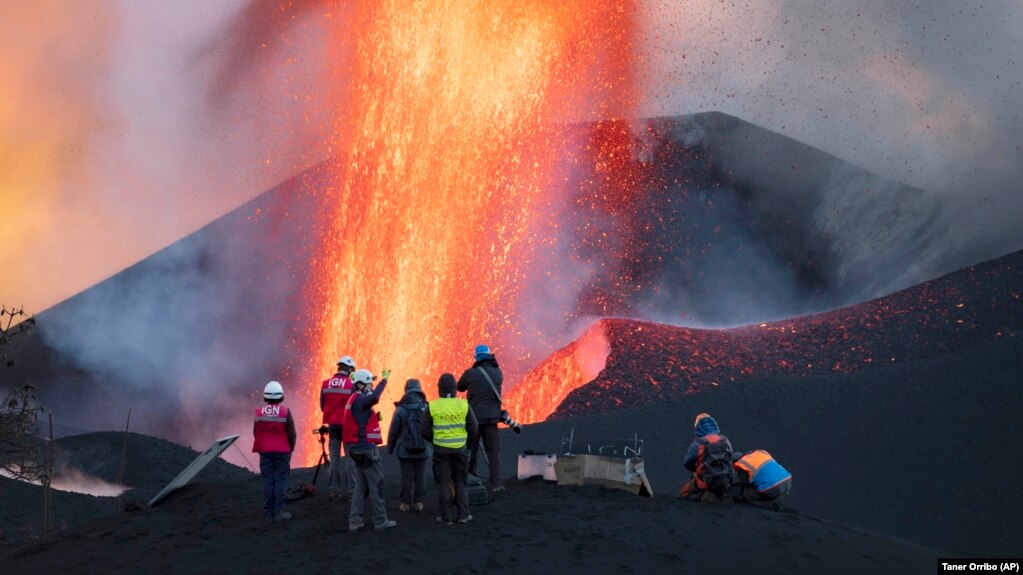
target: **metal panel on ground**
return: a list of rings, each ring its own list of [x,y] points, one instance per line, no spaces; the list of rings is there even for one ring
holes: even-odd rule
[[[215,459],[235,441],[241,434],[238,434],[216,440],[202,453],[180,473],[158,494],[148,503],[151,508],[174,491],[185,485],[206,467],[211,462]]]

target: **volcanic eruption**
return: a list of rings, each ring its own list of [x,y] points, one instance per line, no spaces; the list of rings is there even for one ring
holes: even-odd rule
[[[318,385],[343,353],[376,372],[389,367],[397,380],[380,406],[386,417],[405,377],[418,377],[431,389],[439,373],[467,368],[474,344],[486,342],[496,349],[510,387],[523,378],[546,398],[514,415],[525,421],[540,421],[614,362],[623,329],[617,317],[699,329],[757,325],[858,304],[961,267],[966,256],[945,240],[944,203],[933,194],[877,176],[806,144],[718,112],[638,119],[635,6],[494,4],[437,11],[380,3],[350,5],[341,12],[309,2],[294,4],[318,20],[330,42],[337,121],[326,129],[329,158],[140,263],[40,314],[39,338],[25,347],[19,366],[3,375],[34,380],[45,403],[54,407],[58,428],[90,431],[122,418],[125,404],[137,408],[140,430],[196,444],[247,428],[248,408],[268,379],[281,379],[303,430],[319,427]],[[315,446],[302,442],[304,461],[315,461]],[[651,375],[647,383],[660,386],[664,377]]]
[[[605,115],[630,115],[629,50],[633,31],[632,6],[525,3],[450,4],[442,11],[421,4],[379,3],[355,5],[347,26],[356,35],[351,41],[351,91],[335,135],[338,152],[334,179],[318,198],[325,221],[307,289],[308,307],[304,312],[314,319],[305,336],[307,361],[298,381],[314,381],[339,355],[351,353],[359,364],[377,372],[390,367],[398,380],[420,375],[430,388],[440,374],[464,364],[474,343],[488,341],[514,359],[515,302],[520,294],[526,261],[540,256],[548,207],[563,190],[559,184],[559,151],[568,135],[563,123],[587,109]],[[302,426],[315,426],[317,404],[312,386],[302,386],[308,408]],[[393,385],[386,400],[397,399],[400,385]],[[390,412],[390,401],[383,401],[385,416]]]

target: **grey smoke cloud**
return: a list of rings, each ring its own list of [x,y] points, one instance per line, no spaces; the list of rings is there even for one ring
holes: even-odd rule
[[[1021,110],[1023,46],[1023,6],[1010,0],[979,4],[942,0],[918,3],[793,0],[782,2],[755,0],[744,2],[643,2],[644,39],[640,51],[647,57],[648,69],[640,79],[644,113],[655,115],[720,110],[813,145],[888,178],[946,196],[950,241],[958,245],[963,256],[955,265],[964,265],[1023,247],[1023,192],[1019,183],[1023,174],[1023,117]]]

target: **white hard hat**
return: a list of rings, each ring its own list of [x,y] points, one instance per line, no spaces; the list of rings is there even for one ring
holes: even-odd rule
[[[266,384],[263,395],[264,399],[269,400],[279,400],[283,399],[284,393],[282,385],[277,381],[271,381]]]
[[[348,367],[353,370],[354,370],[356,366],[354,361],[351,356],[346,355],[338,358],[337,365],[339,366],[343,365]]]
[[[359,369],[353,373],[352,378],[353,383],[358,384],[371,384],[374,378],[372,374],[369,370],[365,369]]]

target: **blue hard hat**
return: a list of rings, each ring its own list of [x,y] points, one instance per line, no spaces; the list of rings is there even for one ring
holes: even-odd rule
[[[476,346],[474,353],[475,355],[475,359],[479,360],[494,356],[489,346],[484,344],[479,344],[481,345]]]

